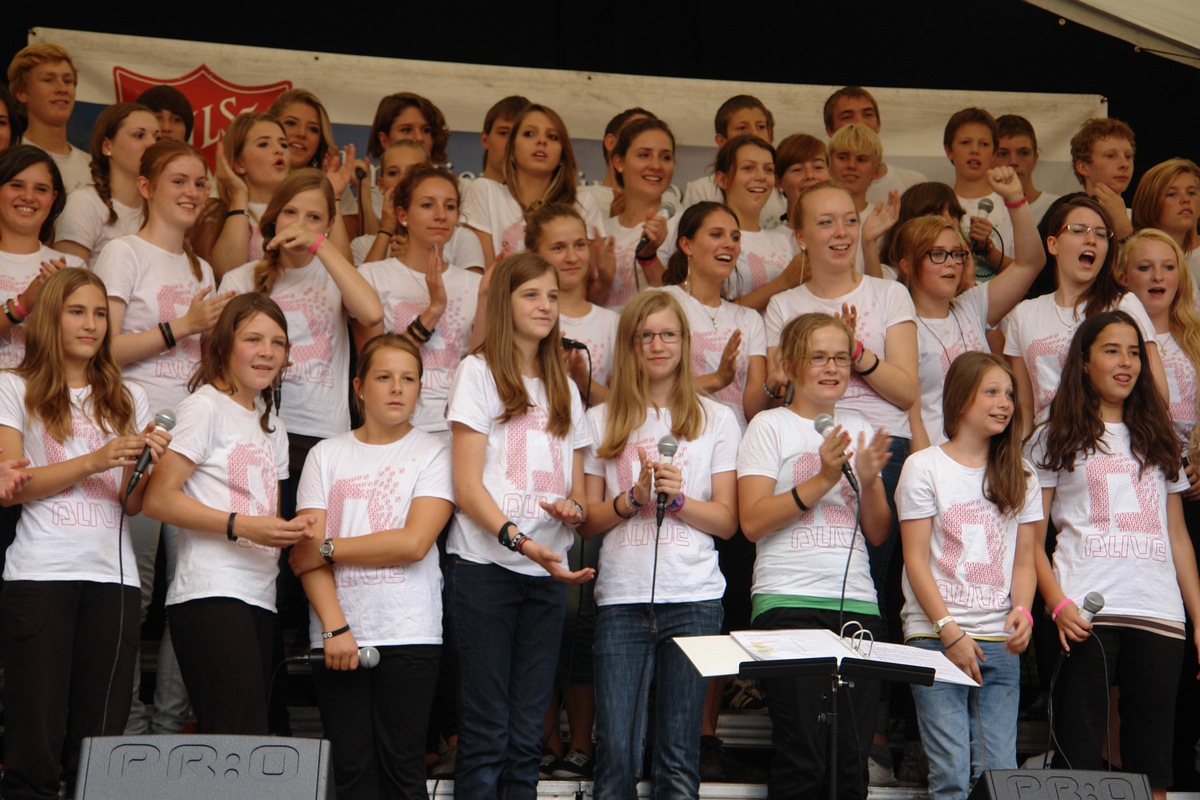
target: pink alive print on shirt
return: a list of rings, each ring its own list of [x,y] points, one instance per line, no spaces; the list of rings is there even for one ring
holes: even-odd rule
[[[1093,456],[1086,465],[1090,509],[1089,521],[1093,527],[1102,532],[1085,535],[1084,552],[1088,557],[1125,559],[1131,557],[1143,560],[1166,561],[1169,557],[1167,545],[1161,528],[1159,512],[1162,504],[1157,482],[1152,475],[1139,480],[1137,462],[1127,454]],[[1139,510],[1130,510],[1131,501],[1136,501]]]
[[[112,469],[86,476],[78,485],[84,497],[93,500],[106,500],[117,503],[118,493],[117,477]],[[103,432],[89,419],[83,414],[73,411],[71,415],[71,437],[84,443],[88,452],[98,451],[104,446],[110,437]],[[42,433],[43,446],[48,465],[59,464],[69,459],[64,444],[57,441],[44,427]],[[61,497],[74,497],[74,487],[68,487],[61,492]],[[56,503],[55,514],[59,512]]]
[[[457,366],[466,343],[463,339],[464,326],[463,299],[459,297],[451,297],[435,328],[433,337],[429,343],[421,346],[422,363],[425,369],[438,369],[453,371]],[[404,300],[395,303],[391,311],[391,331],[396,332],[403,332],[411,321],[425,311],[428,304]]]
[[[229,477],[229,511],[245,515],[275,517],[278,513],[278,467],[273,450],[266,441],[238,443],[230,450],[227,459],[227,473]],[[271,548],[255,544],[244,538],[238,538],[237,546],[277,552],[279,548]]]
[[[327,288],[309,288],[300,293],[287,293],[273,297],[289,321],[289,337],[291,341],[290,359],[293,363],[284,370],[284,380],[296,384],[309,383],[331,388],[335,385],[330,368],[333,357],[334,316],[329,313],[329,298]],[[304,325],[296,324],[302,320]]]
[[[1169,405],[1172,419],[1179,421],[1195,421],[1197,417],[1195,370],[1183,350],[1172,342],[1165,345],[1160,340],[1158,347],[1163,363],[1172,400]]]
[[[633,466],[640,463],[640,458],[638,452],[639,447],[644,449],[649,459],[657,460],[657,439],[651,436],[643,436],[643,437],[627,443],[625,448],[616,460],[617,478],[619,486],[628,487],[635,483]],[[644,517],[652,517],[655,513],[654,504],[648,503],[636,510],[638,515]]]
[[[640,508],[636,517],[620,526],[615,541],[617,547],[641,547],[655,543],[657,537],[657,546],[691,547],[692,542],[689,528],[677,522],[673,516],[665,516],[661,529],[656,531],[655,519],[657,506],[656,499]],[[637,447],[645,448],[650,459],[657,460],[657,438],[644,437],[628,444],[617,459],[618,480],[623,485],[633,485],[633,464],[640,462]],[[679,442],[679,447],[672,461],[685,472],[689,462],[687,453],[689,442]]]
[[[614,245],[615,268],[614,279],[604,306],[615,310],[621,308],[639,292],[639,279],[642,286],[647,285],[636,261],[636,245],[640,239],[631,239],[626,242],[619,242]]]
[[[978,498],[965,502],[952,504],[942,512],[941,519],[944,538],[939,564],[943,572],[948,575],[956,575],[965,549],[965,538],[983,534],[989,562],[963,562],[963,576],[968,582],[1005,588],[1005,597],[1007,592],[1003,565],[1007,550],[1002,531],[998,524],[996,506]],[[944,597],[946,589],[951,587],[942,587]]]
[[[542,408],[532,407],[524,414],[509,420],[506,426],[506,464],[505,477],[515,492],[506,492],[501,506],[508,518],[548,518],[548,514],[539,506],[539,501],[551,502],[567,494],[563,468],[562,443],[546,431],[548,416]],[[551,459],[551,472],[528,468],[530,452],[539,454],[548,451]],[[532,487],[527,486],[527,478],[532,480]]]
[[[403,522],[399,514],[398,494],[399,478],[405,469],[386,466],[374,477],[364,474],[337,480],[330,491],[326,511],[326,530],[331,538],[338,538],[347,501],[366,501],[369,530],[365,534],[400,528]],[[406,579],[404,566],[370,567],[334,563],[333,570],[336,584],[340,587],[351,587],[361,583],[368,585],[404,583]]]
[[[1038,415],[1050,405],[1057,390],[1057,386],[1053,389],[1041,389],[1039,377],[1043,363],[1055,374],[1061,374],[1070,345],[1071,334],[1059,332],[1032,341],[1026,351],[1026,365],[1033,363],[1033,369],[1028,370],[1035,402],[1035,409]]]
[[[496,260],[524,251],[525,227],[525,222],[521,220],[508,226],[501,234],[500,250]]]
[[[839,479],[838,490],[843,506],[822,504],[801,513],[791,535],[791,549],[796,550],[812,548],[846,548],[854,541],[856,550],[865,550],[865,545],[860,544],[854,533],[856,519],[855,506],[856,501],[853,491],[844,479]],[[821,471],[821,461],[818,453],[806,452],[799,455],[792,464],[792,485],[798,485],[816,476]],[[825,526],[816,526],[816,511],[819,507]]]

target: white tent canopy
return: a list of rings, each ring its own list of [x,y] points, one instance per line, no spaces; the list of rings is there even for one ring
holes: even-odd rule
[[[1193,0],[1140,0],[1135,3],[1130,0],[1025,0],[1031,4],[1090,28],[1130,42],[1137,48],[1169,58],[1200,69],[1200,3]]]

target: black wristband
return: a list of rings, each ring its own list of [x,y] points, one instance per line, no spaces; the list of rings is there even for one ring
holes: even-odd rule
[[[880,358],[876,353],[876,361],[869,369],[858,372],[859,377],[865,377],[871,374],[877,369],[881,362]]]
[[[237,512],[231,512],[228,518],[226,531],[228,541],[235,542],[239,539],[234,533],[234,521],[237,515]]]
[[[801,499],[798,494],[797,487],[793,486],[790,492],[795,503],[801,511],[806,512],[812,510]]]
[[[632,509],[630,515],[624,515],[619,511],[618,502],[620,498],[624,493],[624,492],[617,494],[613,499],[613,508],[618,517],[628,520],[633,518],[638,513],[636,509]]]
[[[348,624],[335,630],[322,632],[322,639],[329,639],[348,632],[350,631],[350,627]]]
[[[2,308],[3,307],[4,314],[14,326],[19,325],[22,321],[21,319],[17,318],[11,309],[11,299],[4,301]]]

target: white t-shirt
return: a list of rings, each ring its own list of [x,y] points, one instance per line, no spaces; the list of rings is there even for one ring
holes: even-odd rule
[[[725,203],[724,195],[717,185],[713,174],[708,174],[687,183],[683,195],[682,206],[684,210],[701,202],[707,201]],[[768,230],[778,227],[782,224],[782,219],[787,212],[787,201],[783,194],[777,190],[771,192],[760,214],[760,227]]]
[[[607,218],[612,217],[611,208],[614,196],[614,190],[610,187],[597,183],[579,185],[577,191],[581,193],[587,193],[593,198],[602,216]],[[681,194],[677,186],[672,184],[665,191],[660,201],[661,207],[668,209],[673,216],[679,214],[683,208]]]
[[[741,231],[741,248],[734,272],[729,279],[730,299],[735,299],[760,288],[781,275],[796,253],[796,242],[790,228],[781,226],[768,230],[752,231]]]
[[[1005,337],[1004,355],[1018,357],[1024,359],[1031,382],[1035,409],[1035,422],[1040,423],[1046,420],[1051,402],[1057,390],[1072,338],[1078,325],[1084,321],[1082,305],[1077,308],[1059,308],[1052,293],[1022,302],[1005,317],[1001,324]],[[1133,293],[1127,292],[1120,299],[1117,308],[1130,314],[1141,330],[1143,339],[1148,342],[1155,341],[1155,329],[1142,304]]]
[[[270,296],[281,307],[287,321],[291,363],[283,372],[281,411],[291,433],[326,439],[345,432],[350,428],[349,403],[349,369],[350,343],[347,316],[339,289],[320,259],[314,256],[308,266],[292,269],[281,269]],[[254,261],[225,274],[219,288],[221,292],[234,291],[239,294],[253,291]]]
[[[788,524],[757,541],[752,595],[792,595],[839,600],[842,592],[842,578],[850,555],[850,570],[846,584],[846,599],[873,604],[877,602],[864,535],[856,532],[857,500],[852,489],[844,479]],[[814,429],[814,422],[783,407],[764,410],[750,422],[738,454],[738,475],[766,477],[776,481],[771,494],[782,494],[815,476],[821,469],[819,450],[825,438]],[[836,420],[850,435],[856,449],[860,432],[871,438],[872,428],[857,414],[839,411]],[[858,474],[852,459],[851,468]]]
[[[460,360],[467,353],[477,309],[478,292],[481,276],[451,265],[442,274],[448,302],[429,342],[421,346],[423,372],[421,396],[411,419],[413,425],[427,432],[443,432],[449,429],[445,417],[445,404],[454,375]],[[409,324],[427,308],[430,300],[425,275],[413,270],[394,258],[364,264],[359,272],[378,294],[384,311],[384,329],[389,332],[404,333]]]
[[[478,237],[471,231],[463,227],[457,227],[442,249],[443,262],[466,269],[475,268],[483,269],[484,263],[482,246]],[[363,264],[377,237],[371,234],[365,234],[355,238],[351,243],[353,263],[358,267]],[[387,256],[391,257],[390,247]]]
[[[522,380],[533,406],[523,415],[502,423],[498,419],[504,410],[491,372],[481,354],[462,359],[449,395],[447,418],[488,436],[482,483],[497,506],[525,535],[565,557],[574,537],[570,528],[549,516],[539,505],[540,500],[550,502],[569,496],[572,489],[574,453],[591,444],[579,395],[571,382],[571,427],[567,437],[555,438],[546,431],[548,402],[543,381],[527,377]],[[483,529],[463,511],[454,514],[446,551],[473,563],[491,563],[520,574],[545,577],[547,572],[533,561],[498,544],[497,532]]]
[[[927,177],[920,172],[891,164],[887,164],[887,172],[883,177],[873,180],[868,188],[866,198],[871,205],[887,202],[889,192],[894,190],[902,193],[911,186],[928,181]]]
[[[560,313],[559,322],[562,335],[586,344],[589,350],[583,356],[591,359],[592,380],[601,385],[607,386],[613,363],[619,314],[607,308],[592,304],[590,312],[580,317],[570,317]]]
[[[1106,598],[1102,615],[1130,616],[1183,623],[1184,610],[1175,572],[1167,523],[1167,494],[1185,491],[1189,484],[1182,471],[1176,480],[1168,480],[1158,467],[1148,468],[1139,480],[1138,462],[1132,454],[1128,428],[1122,423],[1105,423],[1105,433],[1095,454],[1077,454],[1073,471],[1051,472],[1037,466],[1045,457],[1045,427],[1035,433],[1030,456],[1042,488],[1056,488],[1049,515],[1058,532],[1052,561],[1056,579],[1067,597],[1080,605],[1087,592],[1099,592]]]
[[[289,477],[286,427],[273,413],[268,420],[273,433],[265,433],[260,426],[261,408],[247,409],[207,383],[181,402],[170,448],[196,465],[181,489],[186,495],[212,508],[250,516],[278,516],[279,482]],[[169,605],[210,597],[228,597],[274,612],[279,549],[264,547],[243,538],[231,543],[225,536],[182,528],[179,540],[176,572],[165,601]]]
[[[109,210],[100,197],[94,185],[89,185],[69,194],[63,211],[55,223],[54,238],[57,243],[72,242],[90,250],[88,266],[93,269],[101,250],[110,241],[122,236],[136,233],[142,227],[142,207],[129,207],[112,198],[112,205],[117,214],[117,222],[108,224]]]
[[[658,564],[654,593],[655,602],[674,603],[720,599],[726,590],[712,536],[683,522],[674,514],[666,514],[657,540]],[[596,602],[599,606],[650,602],[656,535],[654,502],[645,504],[631,520],[622,520],[603,536],[595,589]],[[672,462],[681,468],[683,477],[682,490],[688,502],[712,500],[712,476],[736,470],[740,432],[729,410],[711,399],[700,397],[705,416],[705,428],[696,440],[681,440]],[[656,454],[658,440],[671,433],[671,411],[650,409],[643,425],[633,432],[619,457],[603,461],[595,456],[596,444],[588,448],[585,458],[585,473],[605,478],[607,497],[613,497],[632,486],[640,477],[639,447]],[[589,410],[587,417],[591,438],[597,444],[603,440],[609,407],[605,404]]]
[[[116,537],[121,516],[119,494],[125,486],[124,468],[116,467],[92,475],[54,495],[23,503],[14,541],[7,549],[3,580],[86,581],[140,586],[127,521],[120,529],[120,554],[125,572],[122,582]],[[48,433],[40,419],[28,416],[25,407],[26,384],[24,379],[8,371],[0,372],[0,424],[22,433],[24,454],[34,468],[49,466],[95,452],[116,436],[97,427],[91,413],[91,387],[71,389],[71,437],[61,443]],[[133,422],[139,432],[152,420],[145,394],[134,384],[125,384],[133,401],[135,416]],[[20,458],[17,453],[5,458]]]
[[[766,358],[766,338],[762,319],[756,310],[722,300],[718,308],[705,306],[691,296],[680,286],[667,286],[663,290],[674,295],[687,316],[691,334],[691,350],[693,375],[699,376],[715,372],[719,367],[726,344],[735,331],[741,331],[742,339],[736,362],[734,380],[727,386],[714,394],[715,398],[731,409],[740,428],[744,432],[747,422],[744,407],[744,395],[746,391],[760,391],[762,387],[746,387],[750,357],[758,356]]]
[[[817,312],[840,315],[843,303],[857,308],[857,336],[864,346],[882,359],[887,360],[886,333],[890,327],[915,320],[915,311],[910,296],[903,286],[888,280],[863,275],[857,286],[845,295],[830,299],[815,297],[806,283],[776,295],[770,300],[765,315],[768,347],[778,347],[782,328],[792,319],[804,313]],[[906,438],[911,436],[907,413],[878,395],[857,372],[852,370],[845,396],[836,404],[839,410],[851,410],[885,430],[892,436]]]
[[[649,287],[644,271],[636,259],[637,247],[644,229],[644,224],[640,223],[632,228],[623,227],[617,217],[609,217],[606,222],[606,233],[614,238],[615,272],[612,285],[605,303],[606,308],[618,311],[641,290]],[[659,260],[665,269],[676,240],[679,214],[667,219],[667,231],[663,243],[657,250]]]
[[[487,178],[479,178],[473,184],[463,203],[462,212],[466,225],[491,236],[494,250],[493,256],[524,252],[525,224],[523,212],[519,204],[509,191],[507,186]],[[604,229],[604,219],[590,194],[577,193],[575,208],[583,218],[588,236]]]
[[[983,495],[984,467],[966,467],[948,456],[938,445],[908,456],[896,490],[897,515],[900,521],[933,518],[929,546],[930,569],[950,615],[970,636],[997,639],[1009,637],[1004,625],[1012,606],[1010,594],[1019,524],[1042,520],[1041,492],[1033,468],[1026,461],[1027,478],[1024,502],[1014,515],[1006,516]],[[901,613],[904,637],[936,635],[914,593],[905,570],[901,581],[905,600]]]
[[[69,267],[85,267],[83,261],[74,255],[66,255],[41,244],[39,251],[28,254],[16,254],[0,250],[0,303],[5,299],[14,298],[25,290],[38,274],[42,263],[54,259],[64,259]],[[11,327],[7,334],[0,334],[0,368],[12,368],[19,365],[24,355],[25,329],[29,322]],[[36,305],[32,311],[36,314]]]
[[[36,143],[23,136],[20,143],[37,147],[48,153],[56,165],[62,178],[65,190],[70,193],[82,188],[93,185],[90,166],[91,158],[89,153],[73,145],[69,145],[70,151],[66,154],[60,154],[47,150]]]
[[[187,256],[162,249],[136,235],[129,235],[111,241],[102,252],[92,268],[104,282],[110,297],[122,300],[126,307],[120,333],[134,333],[154,329],[161,322],[168,322],[186,314],[195,296],[204,288],[215,289],[216,283],[211,266],[203,260],[199,261],[202,279],[196,280]],[[184,338],[177,337],[177,347],[123,366],[123,377],[139,384],[145,390],[153,409],[174,409],[187,395],[187,383],[201,358],[201,336],[197,334]]]
[[[1053,203],[1062,196],[1043,191],[1036,200],[1030,203],[1030,210],[1032,214],[1035,225],[1040,223],[1046,212]],[[1011,256],[1012,252],[1007,254]]]
[[[988,284],[978,284],[954,299],[949,316],[942,318],[917,317],[917,327],[919,351],[918,373],[921,393],[921,415],[931,444],[936,445],[948,441],[944,431],[943,406],[943,387],[950,364],[961,354],[972,351],[990,352],[986,337],[989,297]]]
[[[297,508],[326,511],[325,537],[335,539],[360,536],[404,527],[414,498],[431,497],[453,502],[453,483],[449,451],[439,439],[415,428],[398,441],[385,445],[364,444],[351,432],[318,443],[307,456],[297,494]],[[406,565],[364,566],[338,563],[335,549],[333,571],[337,600],[360,646],[440,644],[442,640],[441,574],[438,547],[431,546],[423,559]],[[315,610],[310,610],[310,645],[315,649],[323,648],[322,627]]]
[[[1171,332],[1156,335],[1159,352],[1162,359],[1170,395],[1169,407],[1174,428],[1181,445],[1186,446],[1192,431],[1198,422],[1196,372],[1195,367],[1187,355],[1180,347]]]

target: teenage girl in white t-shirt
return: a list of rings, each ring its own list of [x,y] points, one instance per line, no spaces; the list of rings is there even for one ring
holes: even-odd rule
[[[757,546],[752,593],[752,623],[755,628],[822,628],[839,631],[844,622],[855,621],[879,637],[883,628],[865,544],[881,546],[888,537],[892,519],[879,472],[888,459],[889,438],[853,412],[837,411],[837,404],[849,386],[854,342],[852,331],[840,320],[823,313],[807,313],[789,321],[780,334],[780,360],[793,394],[787,406],[764,411],[751,421],[737,457],[741,531]],[[774,678],[762,680],[773,725],[772,797],[817,797],[829,782],[826,732],[816,718],[826,706],[821,697],[828,688],[827,678]],[[848,731],[839,740],[839,791],[845,797],[863,796],[866,789],[866,762],[880,694],[878,681],[857,681],[852,694],[839,697],[839,710],[849,722]],[[825,437],[814,428],[817,415],[834,415],[837,426]],[[852,458],[860,492],[857,497],[842,472]]]
[[[602,236],[604,221],[592,195],[578,192],[575,155],[565,123],[557,113],[545,106],[533,104],[524,108],[513,122],[512,132],[506,144],[504,160],[504,184],[483,177],[474,181],[464,201],[463,211],[467,226],[479,236],[487,266],[502,257],[524,249],[524,214],[538,202],[574,205],[586,222],[590,236]]]
[[[558,322],[557,272],[536,254],[524,253],[501,260],[495,267],[487,300],[487,330],[481,347],[461,362],[450,393],[446,417],[451,422],[455,496],[459,506],[449,532],[446,578],[461,672],[458,711],[460,726],[455,779],[456,791],[466,797],[534,795],[537,780],[543,719],[549,701],[565,610],[562,582],[581,583],[592,578],[594,570],[569,571],[562,565],[575,527],[584,519],[583,450],[589,443],[580,399],[564,368]]]
[[[0,153],[0,194],[5,198],[0,207],[0,313],[0,367],[11,368],[19,364],[24,354],[25,328],[34,309],[43,283],[54,272],[66,266],[83,266],[82,260],[54,250],[43,244],[51,235],[55,221],[64,207],[66,196],[61,177],[49,153],[31,145],[17,145]],[[16,213],[17,205],[33,208],[33,214]]]
[[[1172,733],[1177,683],[1184,647],[1185,615],[1200,619],[1200,578],[1183,516],[1180,493],[1186,489],[1177,439],[1169,424],[1167,403],[1148,379],[1149,363],[1141,332],[1131,316],[1120,310],[1088,316],[1073,337],[1048,422],[1035,431],[1031,456],[1042,487],[1044,512],[1058,532],[1052,559],[1045,555],[1045,523],[1039,524],[1035,555],[1039,591],[1056,624],[1062,648],[1069,651],[1054,688],[1055,768],[1099,769],[1108,718],[1105,700],[1112,686],[1119,683],[1120,749],[1123,769],[1147,774],[1157,794],[1172,784]],[[1105,606],[1089,624],[1078,610],[1089,591],[1102,594]]]
[[[138,630],[138,575],[123,516],[140,512],[146,481],[126,497],[133,464],[147,445],[158,460],[171,436],[155,431],[144,395],[136,386],[123,384],[110,347],[105,286],[92,272],[70,267],[52,275],[42,288],[38,315],[30,323],[23,361],[16,369],[0,374],[0,449],[9,455],[23,454],[30,464],[28,482],[3,502],[23,505],[14,543],[7,550],[0,618],[6,674],[6,739],[4,787],[5,797],[55,797],[61,773],[75,770],[83,737],[121,734],[128,716]]]
[[[1030,611],[1036,584],[1033,555],[1035,525],[1042,515],[1038,483],[1032,467],[1023,460],[1017,422],[1019,414],[1011,370],[1003,359],[986,351],[959,354],[946,375],[944,402],[949,441],[909,456],[896,495],[905,562],[903,624],[906,643],[941,652],[981,686],[977,688],[943,682],[912,687],[925,750],[929,756],[931,798],[962,798],[984,769],[1014,769],[1020,687],[1019,655],[1029,644],[1034,619]]]
[[[396,334],[385,334],[368,341],[361,354],[353,386],[364,421],[356,430],[318,444],[311,452],[302,476],[297,504],[314,520],[315,537],[294,547],[289,562],[301,579],[311,604],[310,639],[313,651],[324,652],[324,667],[313,671],[323,728],[333,744],[335,785],[342,796],[424,796],[426,774],[423,759],[427,724],[437,682],[442,640],[442,578],[435,541],[454,509],[449,449],[430,434],[415,428],[411,420],[421,389],[421,356],[416,343]],[[359,647],[377,647],[381,660],[368,671],[359,669]]]
[[[147,107],[133,103],[115,103],[104,108],[97,119],[91,137],[91,172],[93,185],[71,193],[55,229],[56,248],[86,261],[91,268],[105,244],[115,238],[136,232],[142,226],[142,205],[137,182],[142,155],[157,140],[158,124],[156,115]]]
[[[313,536],[311,517],[301,516],[289,521],[279,517],[279,482],[289,475],[285,428],[273,411],[274,385],[289,356],[287,321],[276,303],[260,293],[247,293],[229,301],[213,329],[208,349],[189,383],[190,396],[179,406],[172,447],[153,474],[146,502],[146,514],[181,530],[177,569],[166,599],[175,649],[201,733],[265,734],[279,549]]]
[[[593,446],[586,457],[588,522],[580,531],[586,537],[603,535],[596,589],[597,615],[595,642],[597,760],[595,778],[597,796],[635,796],[648,724],[646,708],[653,674],[657,676],[653,793],[657,796],[695,797],[699,786],[699,741],[707,682],[672,641],[673,637],[720,633],[725,580],[719,568],[714,538],[728,539],[737,531],[736,452],[740,432],[730,411],[718,402],[698,396],[690,364],[688,323],[676,299],[666,292],[643,292],[625,305],[620,318],[611,390],[607,403],[587,412]],[[671,458],[659,455],[660,440],[673,436],[678,450]]]

